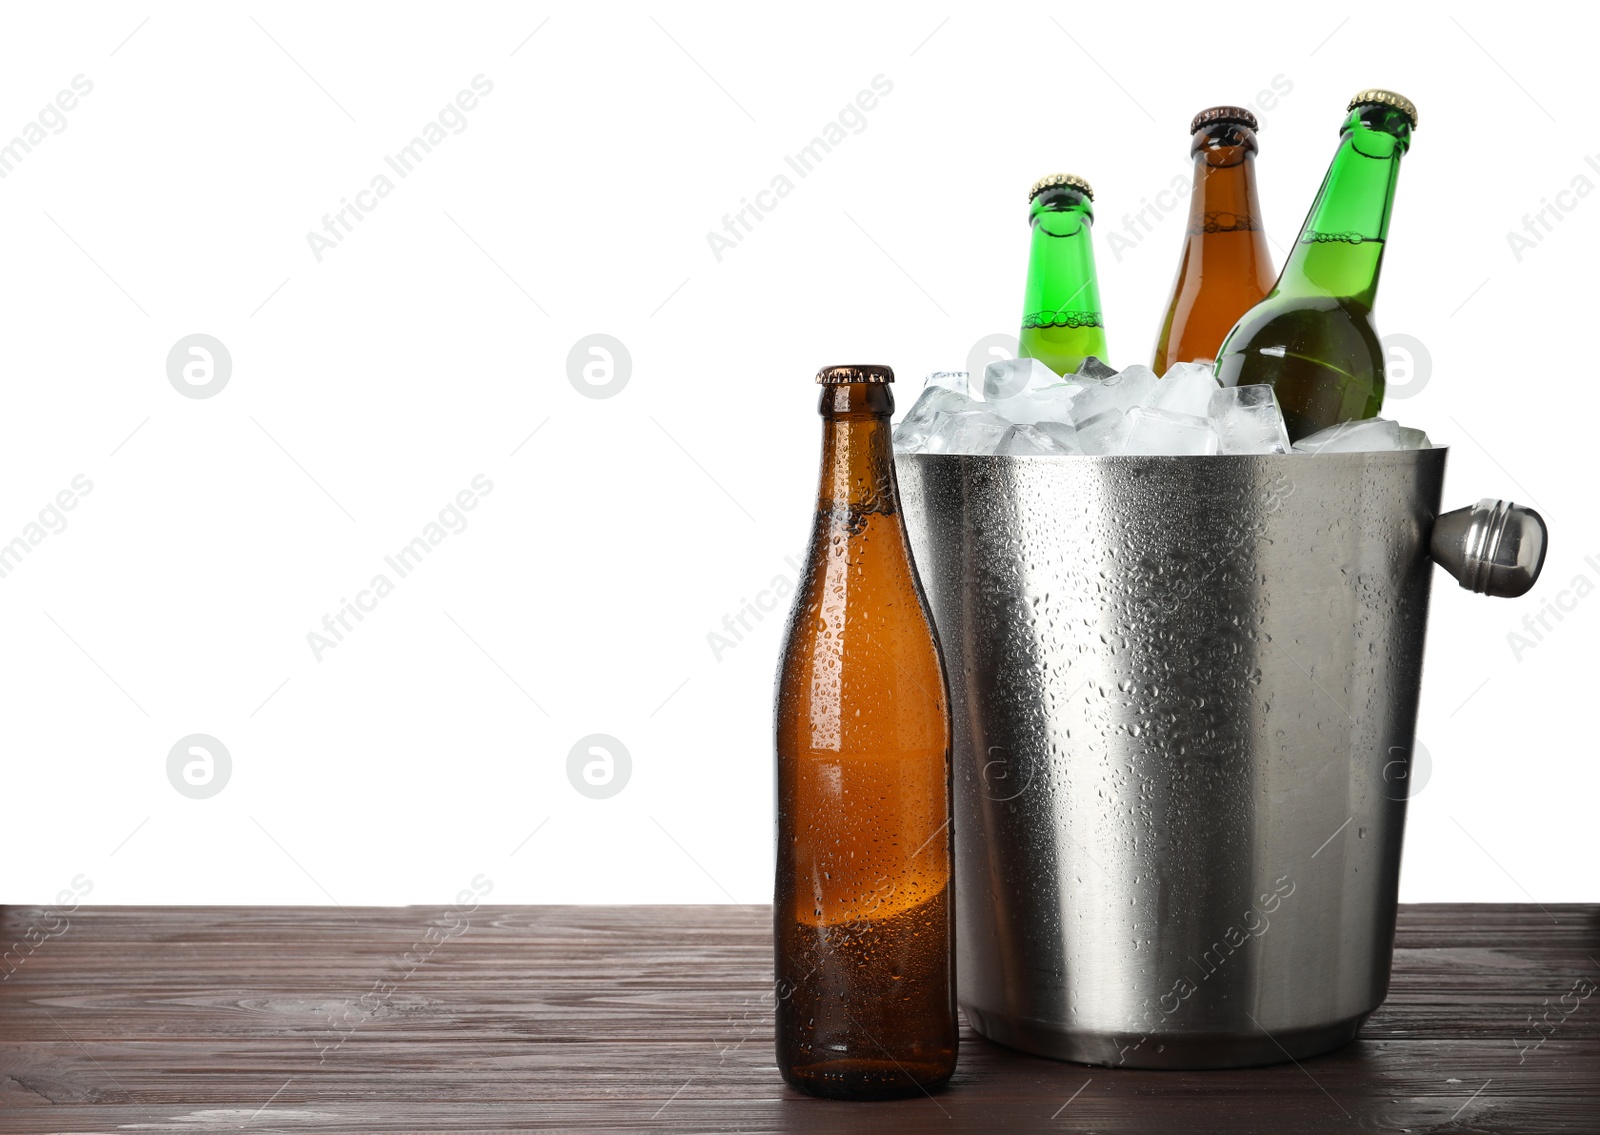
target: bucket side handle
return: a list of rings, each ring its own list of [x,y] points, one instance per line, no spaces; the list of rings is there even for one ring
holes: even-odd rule
[[[1431,556],[1457,579],[1463,589],[1491,596],[1515,598],[1530,590],[1541,572],[1548,545],[1548,529],[1538,511],[1503,500],[1483,498],[1477,504],[1440,515],[1434,522],[1430,543]]]

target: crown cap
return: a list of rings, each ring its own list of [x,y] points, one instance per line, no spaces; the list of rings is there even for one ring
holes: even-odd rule
[[[1089,183],[1083,178],[1073,174],[1059,173],[1043,177],[1034,183],[1029,192],[1029,204],[1040,194],[1050,189],[1064,187],[1076,189],[1092,201],[1094,195]]]
[[[866,364],[852,364],[822,367],[815,376],[818,384],[831,385],[858,383],[892,383],[894,380],[892,368],[886,365]]]
[[[1346,111],[1355,110],[1358,106],[1373,105],[1382,105],[1391,107],[1406,115],[1413,130],[1418,128],[1418,113],[1416,105],[1404,96],[1389,90],[1373,88],[1358,92],[1350,101]]]
[[[1244,126],[1254,131],[1258,131],[1260,127],[1254,114],[1245,108],[1226,105],[1212,107],[1202,111],[1194,117],[1191,123],[1191,134],[1198,132],[1202,127],[1219,123],[1230,123]]]

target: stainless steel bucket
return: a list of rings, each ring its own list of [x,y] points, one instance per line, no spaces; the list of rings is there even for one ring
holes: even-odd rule
[[[1348,1042],[1387,993],[1409,768],[1434,557],[1475,590],[1520,595],[1542,566],[1545,527],[1536,514],[1491,500],[1437,519],[1447,450],[1360,454],[1181,457],[1007,457],[915,455],[896,459],[901,496],[915,557],[946,657],[954,722],[959,1000],[973,1028],[1000,1043],[1046,1056],[1109,1065],[1200,1068],[1268,1063],[1315,1054]]]

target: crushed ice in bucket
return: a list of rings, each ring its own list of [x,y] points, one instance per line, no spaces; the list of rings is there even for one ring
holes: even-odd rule
[[[928,376],[920,395],[893,432],[896,453],[1035,455],[1179,455],[1367,452],[1432,448],[1426,433],[1382,418],[1345,422],[1291,444],[1278,403],[1270,385],[1220,387],[1207,364],[1178,362],[1159,378],[1147,367],[1135,364],[1117,372],[1096,358],[1087,359],[1074,375],[1058,376],[1037,359],[1023,358],[991,363],[977,382],[965,372],[937,372]]]

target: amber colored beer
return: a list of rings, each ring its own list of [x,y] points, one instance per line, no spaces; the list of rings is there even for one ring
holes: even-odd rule
[[[1188,230],[1151,369],[1162,375],[1173,362],[1213,362],[1225,337],[1240,317],[1260,301],[1273,286],[1275,275],[1261,218],[1254,168],[1258,147],[1256,118],[1245,108],[1223,106],[1202,111],[1191,124],[1194,167]]]
[[[942,661],[900,513],[891,446],[892,374],[887,367],[830,367],[821,372],[823,432],[821,479],[811,540],[782,655],[776,693],[777,853],[775,900],[777,1064],[788,1083],[811,1094],[858,1100],[915,1094],[941,1086],[953,1073],[957,1050],[953,947],[950,722]]]

